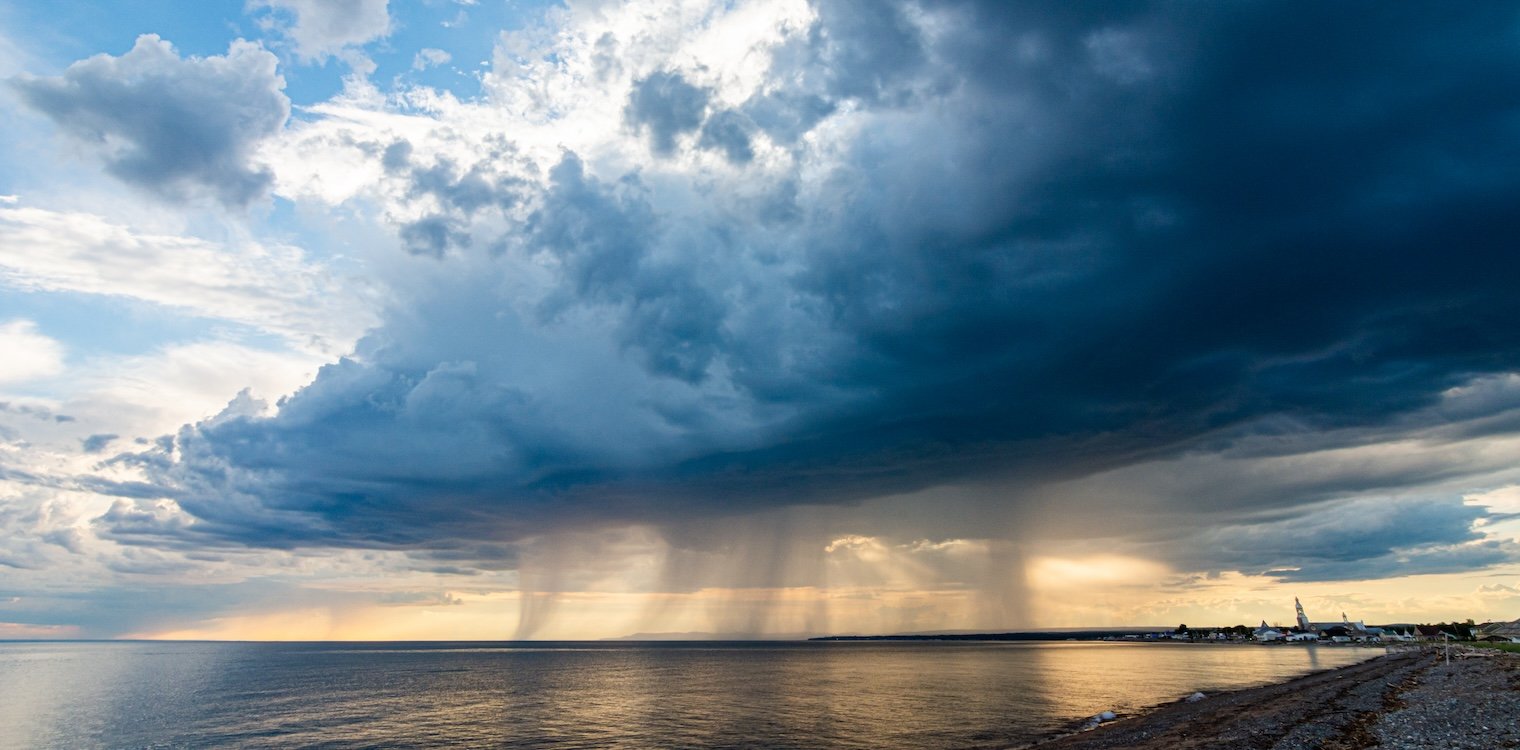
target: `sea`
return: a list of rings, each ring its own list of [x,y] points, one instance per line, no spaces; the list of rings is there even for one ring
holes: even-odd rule
[[[1366,660],[1383,650],[1351,647],[1079,642],[738,642],[266,643],[114,642],[0,642],[0,748],[998,748],[1016,746],[1072,731],[1099,711],[1131,714],[1190,695],[1257,685]]]

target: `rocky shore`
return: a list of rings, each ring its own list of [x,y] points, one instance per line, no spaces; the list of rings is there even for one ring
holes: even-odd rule
[[[1360,750],[1368,748],[1407,750],[1520,748],[1520,656],[1486,649],[1454,649],[1448,665],[1440,649],[1418,649],[1382,656],[1362,663],[1277,684],[1169,704],[1145,715],[1103,724],[1097,728],[1033,746],[1041,750],[1183,750],[1207,748],[1239,748],[1245,750]]]

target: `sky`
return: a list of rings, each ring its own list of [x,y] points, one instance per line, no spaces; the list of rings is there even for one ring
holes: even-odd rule
[[[1315,618],[1407,622],[1520,618],[1520,8],[1497,2],[1424,9],[1396,3],[1002,2],[975,0],[332,0],[117,2],[15,0],[0,12],[0,392],[0,638],[433,639],[605,638],[657,632],[754,636],[1291,621],[1295,595]]]

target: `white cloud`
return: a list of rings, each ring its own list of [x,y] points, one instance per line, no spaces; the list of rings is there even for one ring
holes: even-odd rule
[[[446,64],[452,60],[452,56],[444,50],[433,48],[424,48],[418,52],[414,58],[413,65],[414,70],[422,70]]]
[[[39,333],[34,322],[27,320],[13,320],[0,325],[0,352],[5,352],[0,358],[0,384],[22,383],[56,375],[63,370],[64,347],[57,341]]]
[[[305,61],[321,61],[350,47],[356,47],[388,35],[392,29],[387,0],[254,0],[251,5],[289,13],[294,18],[287,24],[276,24],[293,43],[297,55]]]
[[[112,480],[136,480],[137,474],[97,465],[102,459],[118,451],[143,450],[141,441],[170,433],[184,424],[217,415],[233,400],[251,411],[293,391],[310,380],[325,358],[308,353],[266,350],[224,341],[208,340],[164,346],[142,355],[84,357],[47,381],[52,397],[46,401],[5,397],[9,404],[0,415],[0,466],[22,472],[9,478],[55,488],[72,486],[74,477],[93,475]],[[90,453],[85,446],[91,436],[115,435],[106,453]],[[9,342],[0,334],[0,350],[9,351]],[[0,492],[0,513],[9,501]],[[246,388],[250,395],[233,396]],[[0,488],[6,487],[7,479],[0,478]]]
[[[354,283],[307,259],[299,248],[278,244],[245,243],[231,248],[191,237],[143,234],[90,214],[37,209],[0,207],[0,245],[8,249],[0,259],[0,282],[19,289],[74,292],[132,298],[180,310],[196,316],[232,321],[283,336],[294,347],[329,354],[345,351],[372,319]]]
[[[487,100],[462,102],[447,93],[421,86],[398,89],[387,96],[345,95],[311,107],[280,136],[264,142],[259,156],[276,171],[275,193],[293,200],[316,199],[333,205],[356,199],[373,199],[388,217],[399,221],[417,219],[417,208],[403,186],[387,182],[374,153],[399,139],[410,143],[417,165],[447,159],[466,168],[482,160],[498,160],[503,142],[509,143],[514,161],[530,167],[520,176],[539,183],[568,150],[575,153],[600,177],[643,169],[651,179],[666,174],[677,182],[699,175],[724,161],[712,151],[686,151],[655,160],[646,140],[626,126],[624,113],[633,82],[662,71],[677,73],[691,84],[712,92],[714,106],[734,107],[767,90],[774,50],[803,41],[813,12],[800,0],[731,5],[710,0],[690,0],[677,4],[611,4],[550,11],[548,24],[504,33],[482,82]],[[791,176],[801,157],[756,136],[754,161],[746,165],[744,180],[725,185],[732,195],[759,191],[772,180]],[[436,65],[425,49],[415,62]],[[842,130],[827,139],[846,139],[851,133]],[[714,179],[734,177],[724,169]]]
[[[215,415],[241,389],[248,388],[258,397],[272,399],[291,392],[310,379],[323,359],[309,354],[269,351],[226,342],[206,341],[168,346],[144,355],[102,358],[85,364],[86,371],[70,382],[78,391],[67,408],[94,429],[106,429],[126,435],[154,435],[170,431],[180,425]]]
[[[1511,485],[1484,492],[1467,495],[1463,498],[1469,504],[1487,507],[1493,513],[1513,514],[1520,513],[1520,485]]]

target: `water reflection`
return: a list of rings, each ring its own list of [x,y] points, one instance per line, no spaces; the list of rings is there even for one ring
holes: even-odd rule
[[[1370,658],[1381,651],[1341,648],[1085,643],[865,643],[699,644],[344,644],[104,643],[0,643],[0,747],[206,746],[275,747],[314,744],[326,746],[588,748],[756,746],[777,747],[959,747],[1016,744],[1063,729],[1100,710],[1133,711],[1188,694],[1245,686]]]

